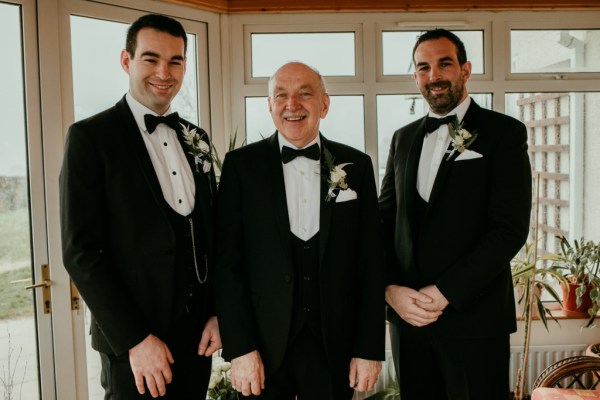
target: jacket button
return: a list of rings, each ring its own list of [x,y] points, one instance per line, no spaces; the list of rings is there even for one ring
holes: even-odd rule
[[[288,283],[291,282],[292,279],[290,275],[284,275],[284,281]]]

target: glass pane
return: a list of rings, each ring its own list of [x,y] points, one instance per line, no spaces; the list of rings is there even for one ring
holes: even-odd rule
[[[129,24],[77,16],[71,16],[71,39],[73,66],[73,82],[75,113],[75,121],[85,118],[114,105],[128,91],[128,76],[123,70],[120,63],[121,50],[125,47],[125,38]],[[196,36],[188,33],[187,67],[185,78],[180,92],[173,101],[172,106],[182,117],[196,124],[200,124],[198,110],[197,72]]]
[[[599,178],[600,162],[597,155],[600,151],[600,139],[597,128],[600,124],[600,114],[594,111],[600,107],[600,93],[511,93],[506,96],[507,113],[524,122],[528,129],[530,157],[533,171],[541,176],[540,203],[543,207],[539,216],[540,226],[540,248],[556,253],[558,249],[555,235],[564,235],[572,239],[578,239],[582,236],[596,240],[600,235],[600,226],[596,223],[600,218],[600,210],[596,205],[600,199],[600,187],[597,183]],[[578,231],[571,232],[570,226],[582,226]],[[571,219],[580,220],[579,225]],[[572,170],[573,165],[578,169]]]
[[[364,101],[363,96],[330,96],[331,100],[330,109],[326,118],[321,120],[320,125],[320,130],[326,138],[332,140],[346,144],[363,151],[365,147],[364,140]],[[267,97],[246,97],[246,121],[247,143],[255,142],[272,135],[276,129],[271,116],[268,110],[268,102]]]
[[[392,136],[396,130],[422,117],[427,114],[429,107],[421,95],[411,94],[413,95],[377,95],[377,121],[378,143],[379,181],[380,186],[384,174],[390,147]],[[492,105],[492,94],[471,94],[470,96],[483,108],[491,109]]]
[[[600,72],[600,30],[511,30],[511,72],[516,73],[563,73],[586,72]]]
[[[414,71],[414,67],[412,57],[412,51],[418,37],[424,31],[388,31],[382,33],[383,75],[412,75]],[[467,58],[472,64],[472,74],[484,74],[484,54],[483,31],[452,31],[463,41],[467,54]]]
[[[7,62],[0,63],[0,76],[5,77],[0,102],[0,120],[4,122],[0,133],[0,214],[0,397],[7,399],[39,399],[39,393],[37,345],[33,297],[33,292],[23,288],[31,283],[32,273],[32,262],[30,228],[30,215],[28,197],[28,179],[26,125],[25,120],[20,7],[0,3],[0,24],[3,38],[0,42],[0,53]]]
[[[600,107],[600,93],[594,92],[581,93],[564,92],[560,93],[511,93],[506,95],[506,105],[508,114],[520,120],[527,126],[529,139],[529,152],[534,176],[540,176],[538,246],[541,254],[548,252],[556,253],[560,250],[556,235],[564,235],[571,240],[583,238],[597,241],[600,236],[600,227],[597,223],[600,218],[600,209],[596,206],[600,200],[600,187],[597,183],[600,176],[600,159],[596,156],[600,151],[600,139],[597,128],[600,124],[600,114],[594,111]],[[542,300],[552,300],[551,296],[544,294]],[[561,291],[557,286],[557,291],[560,295]],[[538,185],[534,181],[534,189]],[[535,232],[531,230],[531,238]],[[535,221],[534,214],[531,221]]]
[[[252,77],[270,77],[282,65],[291,61],[301,61],[317,69],[324,76],[355,76],[355,34],[351,32],[341,32],[339,33],[275,33],[271,34],[259,33],[252,34]]]
[[[125,45],[126,32],[130,24],[76,16],[71,16],[71,39],[72,49],[75,120],[83,119],[114,105],[128,90],[128,76],[123,70],[120,64],[120,54]],[[180,91],[171,105],[184,118],[199,125],[198,100],[196,38],[195,34],[188,34],[187,67],[184,82]],[[86,334],[89,400],[100,400],[104,398],[104,392],[100,383],[100,359],[98,353],[91,348],[90,337]],[[86,331],[89,331],[90,318],[89,311],[85,308]]]

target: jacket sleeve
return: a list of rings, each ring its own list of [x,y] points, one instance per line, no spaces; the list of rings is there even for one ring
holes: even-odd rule
[[[108,251],[107,222],[110,216],[106,204],[104,159],[101,157],[90,133],[79,124],[75,124],[69,129],[59,183],[60,197],[60,211],[63,260],[64,265],[73,280],[115,354],[123,354],[146,337],[149,333],[148,327],[128,295],[124,283],[119,280]]]
[[[357,257],[358,273],[361,278],[358,283],[356,295],[360,296],[358,304],[356,323],[355,327],[356,339],[354,346],[354,357],[372,360],[385,360],[385,309],[384,286],[384,267],[382,257],[379,219],[376,188],[373,168],[370,158],[365,157],[366,160],[362,169],[361,189],[359,208],[360,227]]]
[[[524,244],[528,235],[532,197],[531,168],[527,151],[527,134],[525,126],[517,120],[501,115],[501,120],[488,122],[503,127],[504,135],[498,135],[491,154],[486,156],[491,158],[488,176],[490,188],[482,233],[470,251],[458,258],[437,280],[436,285],[453,306],[459,309],[466,307],[499,275],[508,268],[509,262]],[[470,285],[464,284],[467,279]]]
[[[243,212],[242,205],[243,197],[240,173],[239,169],[243,167],[235,158],[235,152],[229,152],[225,158],[219,185],[218,198],[217,228],[216,277],[215,281],[216,307],[224,350],[223,354],[227,359],[232,359],[258,349],[258,337],[253,317],[254,313],[251,307],[251,298],[245,283],[243,225]]]

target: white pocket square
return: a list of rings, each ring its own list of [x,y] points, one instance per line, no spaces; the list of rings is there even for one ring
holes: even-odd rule
[[[483,155],[477,152],[470,150],[466,149],[460,154],[456,157],[455,161],[469,160],[472,159],[481,158],[484,156]]]
[[[351,189],[347,189],[343,190],[340,190],[335,198],[336,199],[336,203],[344,202],[352,200],[357,199],[357,193]]]

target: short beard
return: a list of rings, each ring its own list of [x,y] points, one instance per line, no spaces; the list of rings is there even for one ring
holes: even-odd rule
[[[445,115],[457,107],[461,100],[464,92],[464,81],[460,79],[454,83],[447,81],[441,81],[434,84],[428,84],[420,91],[432,110],[439,115]],[[433,95],[429,90],[429,86],[438,86],[441,84],[448,87],[449,89],[448,93],[441,95]]]

